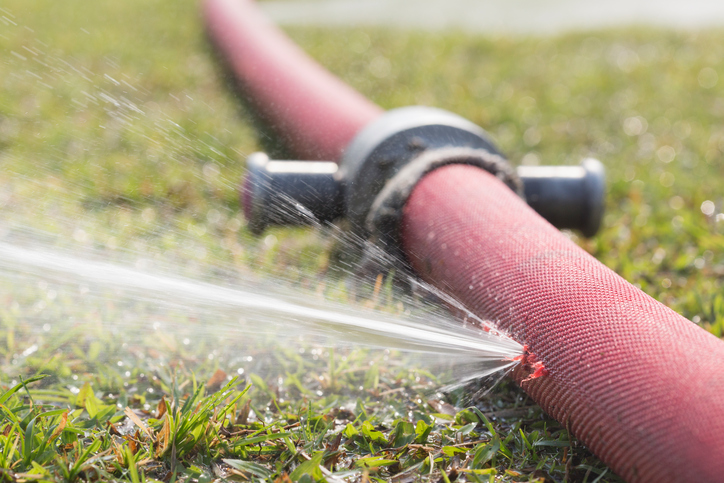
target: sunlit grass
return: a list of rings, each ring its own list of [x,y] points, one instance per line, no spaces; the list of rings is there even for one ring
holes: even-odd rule
[[[470,481],[595,480],[606,468],[508,382],[472,402],[462,389],[443,399],[431,392],[436,377],[393,364],[384,354],[315,352],[303,355],[282,347],[255,347],[217,336],[197,337],[159,331],[129,334],[104,332],[97,319],[119,313],[112,305],[83,314],[77,325],[67,324],[61,301],[43,306],[52,287],[36,285],[22,297],[12,293],[10,280],[0,306],[0,480],[197,480],[248,478],[322,478],[329,472],[350,471],[356,480],[401,474],[401,479],[460,477]],[[244,155],[258,149],[253,129],[218,73],[203,33],[195,2],[5,0],[0,25],[0,201],[4,226],[31,228],[57,235],[66,248],[134,263],[140,258],[197,271],[198,266],[279,276],[315,291],[320,284],[333,285],[339,299],[345,286],[331,278],[338,255],[332,237],[305,229],[274,229],[258,240],[248,236],[237,202],[237,183],[243,172]],[[487,128],[514,163],[576,163],[585,156],[597,156],[608,167],[608,210],[601,235],[578,243],[627,279],[721,338],[724,324],[721,278],[724,273],[723,159],[724,145],[724,34],[632,30],[574,34],[544,39],[517,39],[367,30],[291,29],[292,36],[327,67],[385,108],[414,104],[436,105],[458,113]],[[247,381],[219,390],[245,365]],[[600,481],[614,480],[609,471]]]

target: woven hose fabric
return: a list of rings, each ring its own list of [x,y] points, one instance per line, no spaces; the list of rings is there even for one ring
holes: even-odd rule
[[[401,231],[404,249],[415,270],[428,281],[456,296],[478,315],[496,321],[542,361],[549,374],[521,383],[523,387],[546,412],[566,426],[618,474],[629,482],[678,481],[704,482],[724,480],[724,343],[628,283],[557,231],[493,176],[473,166],[453,165],[436,170],[421,180],[405,206]],[[514,375],[519,383],[529,374],[521,368]]]

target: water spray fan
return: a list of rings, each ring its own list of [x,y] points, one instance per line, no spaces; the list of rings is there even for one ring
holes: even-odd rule
[[[452,294],[480,317],[493,320],[529,350],[512,376],[534,400],[628,482],[724,480],[724,343],[625,281],[563,235],[557,228],[574,228],[589,236],[598,231],[603,209],[603,168],[596,160],[586,160],[578,167],[511,167],[480,128],[453,113],[418,106],[385,112],[317,65],[261,15],[250,0],[204,0],[204,12],[209,35],[235,77],[245,98],[298,161],[275,161],[258,152],[249,158],[243,205],[253,230],[260,232],[270,224],[299,222],[274,206],[291,200],[305,206],[321,221],[346,216],[354,230],[400,255],[422,279]]]

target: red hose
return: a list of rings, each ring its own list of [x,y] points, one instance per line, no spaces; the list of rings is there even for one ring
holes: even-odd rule
[[[724,481],[724,343],[631,285],[568,239],[538,215],[498,179],[484,171],[469,166],[455,165],[434,170],[417,185],[404,209],[402,232],[404,249],[416,271],[428,281],[457,296],[472,312],[497,321],[542,361],[550,375],[523,383],[523,387],[546,412],[569,428],[571,432],[627,481]],[[520,382],[526,374],[519,370],[516,378]]]
[[[359,130],[383,112],[380,108],[323,69],[294,44],[263,16],[250,0],[205,0],[203,10],[211,39],[221,52],[240,85],[241,91],[257,112],[298,159],[337,161],[345,148]]]
[[[724,481],[724,343],[626,282],[557,231],[493,176],[475,167],[455,165],[434,170],[416,186],[404,210],[402,233],[404,249],[414,268],[428,281],[454,295],[480,316],[496,320],[541,359],[550,374],[527,382],[523,369],[515,377],[544,410],[563,424],[627,481]],[[255,104],[302,159],[337,159],[355,133],[380,113],[379,109],[320,69],[263,19],[248,0],[205,0],[205,14],[210,33]]]

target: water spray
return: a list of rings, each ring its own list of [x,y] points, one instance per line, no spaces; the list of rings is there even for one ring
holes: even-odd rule
[[[67,320],[52,324],[69,329],[83,327],[84,311],[104,311],[102,301],[112,300],[116,316],[100,317],[99,322],[107,333],[121,333],[125,342],[133,343],[128,334],[142,335],[150,328],[188,334],[196,340],[206,337],[239,338],[248,346],[256,342],[273,341],[288,348],[308,345],[333,348],[360,347],[398,351],[423,368],[451,372],[450,379],[442,378],[438,380],[452,387],[511,368],[522,355],[521,344],[487,326],[487,331],[480,328],[484,321],[476,321],[465,328],[456,327],[456,323],[430,310],[408,310],[405,315],[395,315],[363,307],[352,307],[273,283],[252,279],[247,275],[244,282],[223,283],[219,280],[207,282],[181,275],[160,267],[149,270],[106,260],[102,255],[86,253],[83,258],[48,244],[49,235],[44,241],[26,235],[22,237],[22,244],[5,242],[12,234],[0,237],[0,287],[18,301],[36,301],[39,297],[53,314],[61,310]],[[38,279],[52,294],[38,297]],[[30,336],[36,351],[40,346],[35,333]],[[73,308],[58,308],[56,298]],[[42,320],[30,324],[40,327]]]
[[[548,414],[557,419],[627,481],[720,481],[724,470],[724,374],[719,367],[724,357],[724,343],[628,283],[567,238],[557,228],[574,228],[589,236],[597,231],[602,214],[603,174],[599,163],[588,161],[576,168],[511,168],[481,129],[453,114],[427,108],[407,108],[386,113],[315,64],[259,13],[250,0],[205,0],[204,13],[209,35],[239,84],[240,91],[298,161],[289,165],[257,155],[250,159],[250,173],[244,193],[246,211],[257,232],[270,224],[291,221],[275,217],[273,207],[278,192],[297,198],[323,220],[345,215],[358,235],[369,236],[400,256],[422,279],[449,292],[479,316],[495,321],[529,350],[512,376]],[[316,166],[304,161],[327,161]]]

